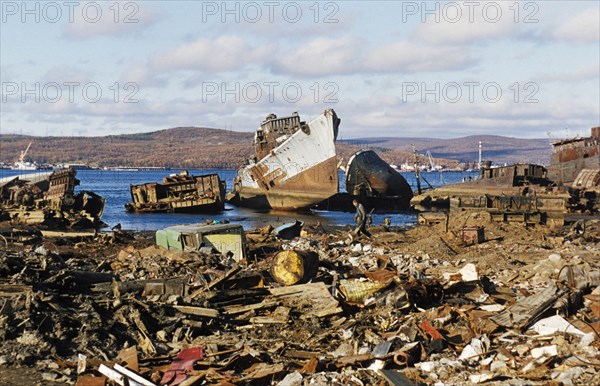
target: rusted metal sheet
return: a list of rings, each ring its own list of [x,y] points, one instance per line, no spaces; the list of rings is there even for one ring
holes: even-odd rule
[[[149,183],[138,185],[134,185],[130,187],[132,202],[125,205],[126,211],[141,213],[151,212],[184,213],[205,213],[218,212],[224,209],[226,187],[225,182],[220,180],[218,174],[213,174],[198,176],[190,176],[186,170],[178,174],[165,177],[162,184],[156,183]]]
[[[523,330],[536,321],[540,316],[544,312],[550,308],[554,303],[564,292],[554,284],[551,285],[537,293],[528,297],[521,301],[512,305],[497,315],[490,318],[493,322],[501,326],[508,327],[517,327]]]

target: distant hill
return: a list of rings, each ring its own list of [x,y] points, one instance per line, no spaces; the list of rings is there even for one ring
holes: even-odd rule
[[[550,160],[551,147],[547,139],[525,139],[492,135],[475,135],[465,137],[449,139],[425,138],[365,138],[340,141],[354,146],[363,147],[375,147],[395,150],[405,152],[412,152],[412,143],[416,148],[418,153],[424,154],[429,150],[435,159],[440,158],[451,159],[463,162],[472,162],[478,160],[478,149],[479,141],[482,141],[482,159],[491,160],[496,164],[533,163],[548,164]]]
[[[39,163],[85,163],[97,166],[154,166],[178,168],[236,168],[252,153],[251,143],[254,134],[217,129],[192,127],[180,127],[148,133],[104,136],[100,137],[38,137],[15,135],[0,135],[0,162],[13,163],[31,140],[33,143],[28,154]]]
[[[8,134],[0,135],[0,162],[12,164],[31,141],[29,156],[38,163],[84,163],[95,166],[154,166],[176,168],[238,168],[253,152],[252,145],[253,133],[198,127],[179,127],[147,133],[116,135],[97,137],[40,137]],[[418,153],[424,154],[429,150],[437,163],[453,167],[460,163],[477,161],[478,155],[478,140],[483,142],[483,158],[493,160],[496,164],[520,162],[548,163],[550,148],[547,140],[533,139],[521,139],[498,136],[470,136],[456,139],[415,138],[367,138],[337,141],[338,155],[346,160],[358,149],[367,148],[375,150],[389,163],[396,164],[413,161],[411,144],[415,144]],[[422,154],[418,159],[420,163],[429,162]]]

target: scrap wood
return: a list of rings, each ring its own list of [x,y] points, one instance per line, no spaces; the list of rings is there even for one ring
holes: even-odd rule
[[[218,310],[201,307],[191,306],[182,306],[174,305],[173,308],[182,313],[191,315],[200,316],[211,318],[215,318],[219,316],[219,312]]]
[[[308,302],[312,303],[312,309],[300,317],[305,319],[311,316],[323,317],[337,314],[343,312],[338,301],[332,297],[326,285],[320,281],[316,283],[312,283],[274,288],[270,289],[271,294],[283,302],[288,302],[292,307],[299,304],[299,302]]]
[[[282,363],[274,364],[269,364],[261,362],[252,364],[247,370],[246,368],[245,374],[241,381],[245,381],[264,378],[281,372],[285,369]]]
[[[204,380],[206,378],[206,374],[202,374],[196,375],[192,375],[181,383],[180,382],[179,386],[193,386],[200,385],[200,382]]]
[[[243,313],[250,311],[257,310],[265,308],[270,308],[279,305],[279,301],[268,300],[270,301],[264,301],[257,303],[239,306],[240,305],[227,306],[223,308],[223,313],[229,315],[233,315]]]
[[[291,350],[286,350],[283,354],[283,356],[290,358],[310,359],[314,357],[318,357],[320,354],[316,352],[305,351],[295,350],[289,349]]]
[[[119,351],[118,356],[119,361],[126,363],[127,366],[134,371],[139,371],[138,356],[137,350],[135,346],[131,346],[133,347],[125,348]]]
[[[82,375],[78,377],[77,378],[77,382],[74,386],[104,386],[106,383],[106,377],[102,376],[103,377],[96,377],[89,375]]]
[[[32,286],[28,285],[20,285],[4,284],[0,284],[0,297],[10,297],[15,296],[24,295],[32,291]]]
[[[200,288],[196,290],[191,294],[190,293],[190,298],[193,299],[197,297],[208,290],[209,290],[229,279],[241,270],[241,265],[235,264],[232,268],[225,272],[223,276],[210,282],[206,287]]]
[[[278,317],[260,316],[250,317],[250,322],[253,324],[284,324],[288,323],[288,319],[286,318]]]
[[[85,376],[79,376],[75,385],[76,386],[105,386],[105,383],[107,378],[104,376],[99,377],[95,376],[83,375]]]

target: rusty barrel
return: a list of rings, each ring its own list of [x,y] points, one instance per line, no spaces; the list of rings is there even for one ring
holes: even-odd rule
[[[274,256],[270,272],[275,281],[283,285],[293,285],[299,283],[305,283],[316,275],[319,264],[319,259],[317,253],[306,251],[285,250],[278,253]]]

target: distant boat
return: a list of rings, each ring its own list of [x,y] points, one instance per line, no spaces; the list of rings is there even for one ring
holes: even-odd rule
[[[19,157],[19,160],[15,162],[13,166],[11,166],[12,171],[13,170],[23,170],[27,171],[34,170],[39,170],[39,166],[36,162],[26,161],[26,156],[32,144],[32,142],[31,141],[25,150],[26,151],[22,151]]]

